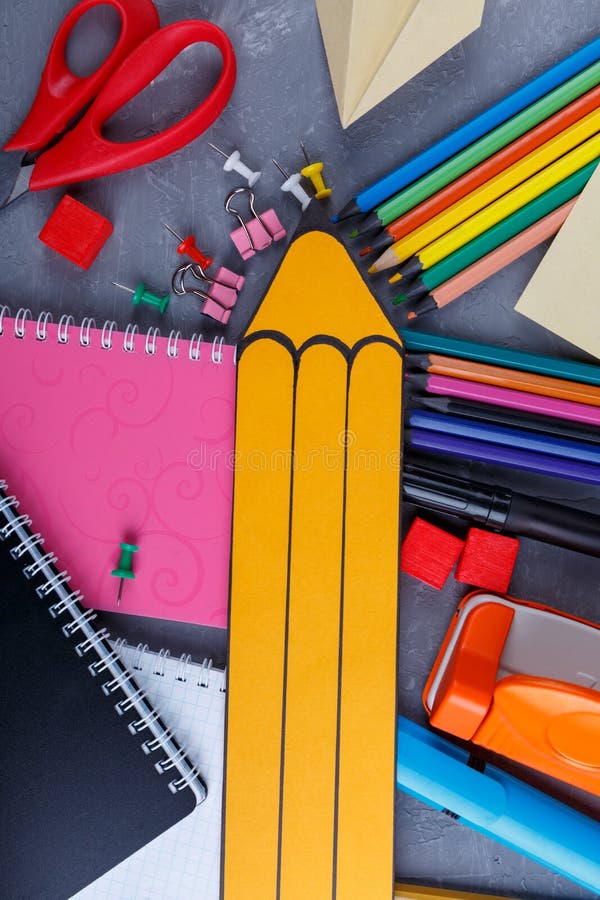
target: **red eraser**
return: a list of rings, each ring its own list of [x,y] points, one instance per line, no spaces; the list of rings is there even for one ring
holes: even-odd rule
[[[464,543],[461,539],[431,524],[416,516],[403,542],[401,556],[401,570],[438,589],[442,588],[461,553]]]
[[[85,270],[89,268],[113,231],[112,223],[104,217],[68,195],[65,195],[56,208],[39,234],[40,240],[52,249]]]
[[[470,527],[455,576],[456,580],[481,588],[500,593],[506,593],[511,579],[520,544],[518,539]]]

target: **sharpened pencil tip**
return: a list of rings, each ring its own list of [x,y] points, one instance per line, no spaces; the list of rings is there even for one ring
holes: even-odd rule
[[[367,255],[371,252],[371,247],[367,246],[360,251],[359,254],[360,257],[363,257]]]
[[[417,313],[414,311],[412,311],[408,313],[408,320],[413,320],[417,318],[418,318]]]
[[[402,276],[400,273],[396,273],[388,279],[388,283],[391,284],[395,284],[402,280]]]
[[[377,271],[377,269],[375,265],[373,264],[367,269],[367,273],[371,275],[371,274],[375,274]]]
[[[358,235],[358,229],[353,229],[349,234],[349,238],[353,239],[357,237]]]

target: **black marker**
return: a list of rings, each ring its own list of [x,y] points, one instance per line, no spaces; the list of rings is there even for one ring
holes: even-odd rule
[[[580,552],[600,558],[600,516],[560,504],[536,498],[507,489],[470,481],[406,463],[403,470],[403,494],[405,499],[420,507],[467,519],[499,532],[509,532]]]

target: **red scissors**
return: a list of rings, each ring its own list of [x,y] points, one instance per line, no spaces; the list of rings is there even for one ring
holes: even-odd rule
[[[11,192],[0,209],[30,190],[37,191],[106,175],[148,163],[174,152],[193,140],[212,124],[226,106],[235,85],[236,63],[233,48],[226,34],[214,24],[199,20],[186,20],[161,28],[158,13],[151,0],[82,0],[67,15],[60,26],[52,43],[35,100],[25,122],[3,149],[27,151]],[[211,93],[196,109],[175,124],[155,135],[131,142],[117,143],[105,139],[100,132],[104,122],[155,79],[181,51],[195,42],[209,42],[217,47],[223,59],[221,74]],[[65,54],[68,38],[79,20],[90,8],[108,3],[118,10],[121,20],[120,35],[110,55],[94,73],[85,78],[76,77],[68,67]],[[76,126],[70,128],[68,124],[92,102]]]

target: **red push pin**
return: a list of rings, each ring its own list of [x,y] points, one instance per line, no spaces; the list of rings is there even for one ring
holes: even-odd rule
[[[177,248],[177,253],[188,257],[205,269],[209,268],[213,261],[212,257],[206,256],[198,249],[193,235],[189,235],[184,239],[167,224],[163,223],[164,227],[180,242]]]

